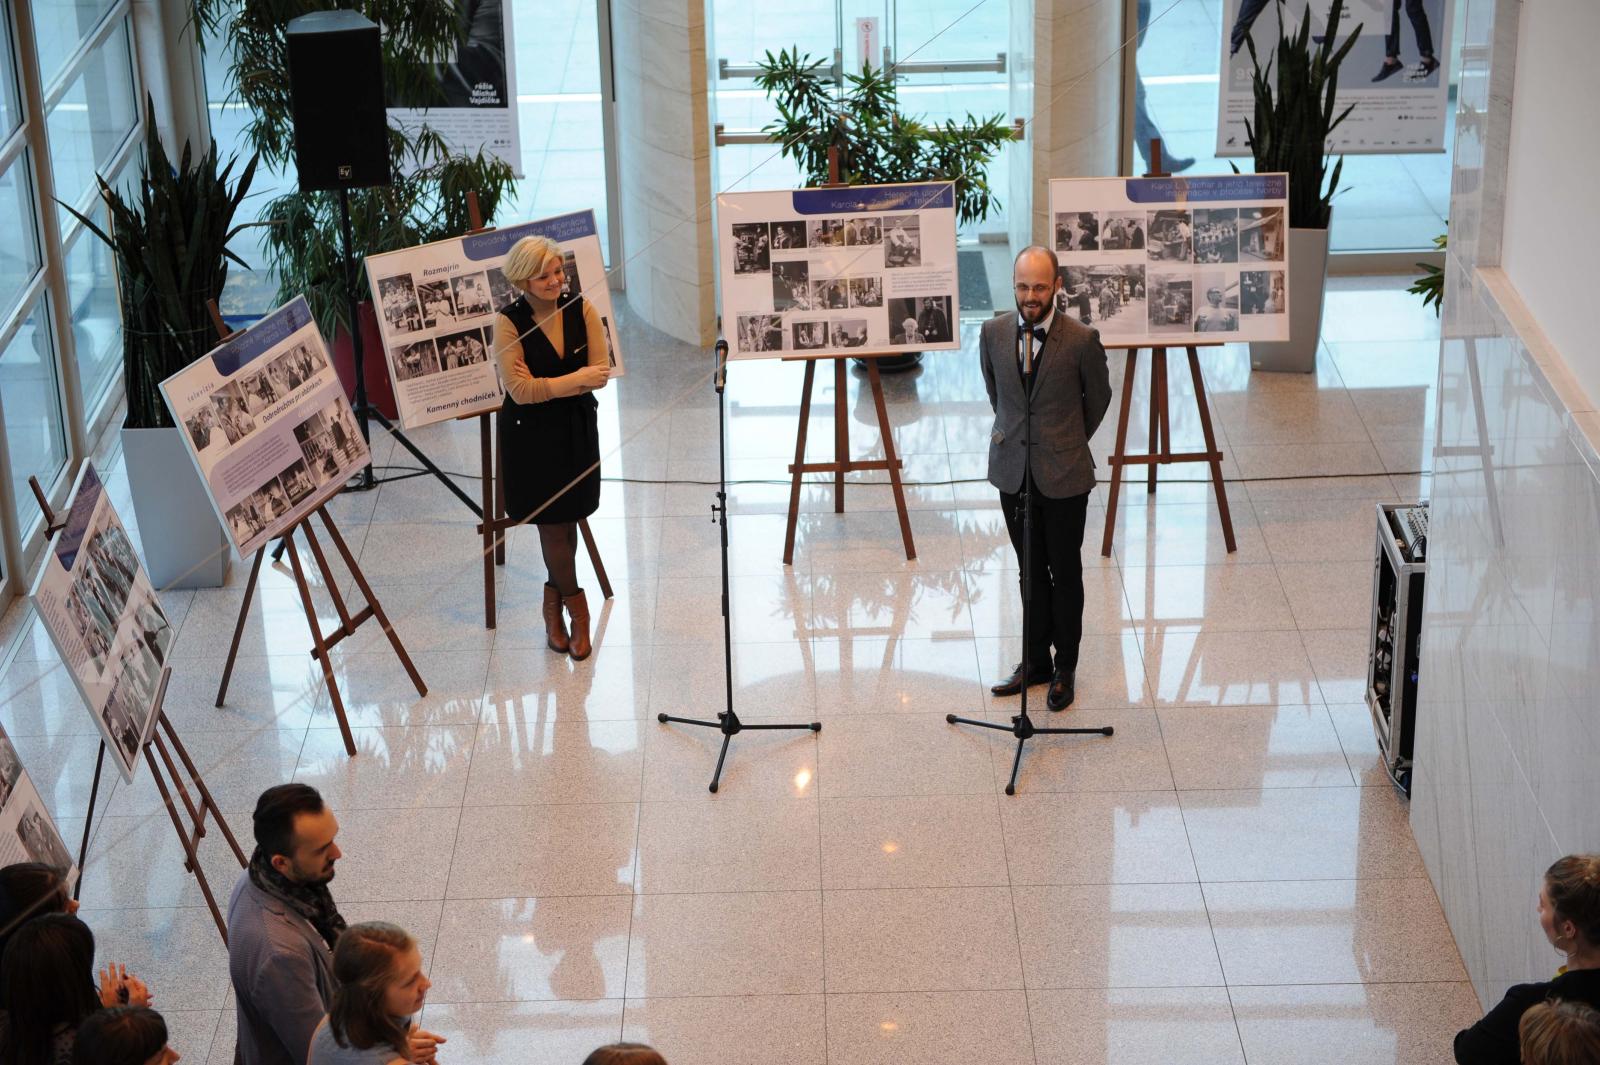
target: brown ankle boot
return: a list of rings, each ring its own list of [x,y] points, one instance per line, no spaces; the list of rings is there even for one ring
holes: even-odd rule
[[[589,627],[590,616],[585,594],[581,589],[571,596],[563,596],[562,600],[571,622],[569,653],[574,660],[581,661],[587,658],[592,650]]]
[[[564,654],[569,653],[570,641],[562,611],[562,598],[558,589],[547,581],[544,586],[543,616],[547,631],[547,644],[551,650]]]

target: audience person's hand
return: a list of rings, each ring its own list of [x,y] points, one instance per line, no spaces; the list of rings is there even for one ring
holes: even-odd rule
[[[113,963],[98,971],[99,996],[103,1005],[108,1008],[121,1005],[149,1007],[154,999],[145,983],[136,977],[129,974],[124,965]]]
[[[417,1027],[409,1032],[407,1039],[410,1052],[408,1060],[417,1065],[436,1062],[438,1045],[447,1042],[446,1038]]]

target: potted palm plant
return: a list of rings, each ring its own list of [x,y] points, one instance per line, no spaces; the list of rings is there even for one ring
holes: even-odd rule
[[[1340,45],[1332,32],[1313,40],[1309,9],[1294,33],[1286,31],[1284,0],[1278,0],[1279,42],[1263,67],[1252,40],[1246,38],[1253,69],[1254,118],[1246,121],[1247,142],[1252,151],[1255,173],[1288,173],[1291,340],[1284,342],[1250,343],[1252,369],[1304,372],[1314,371],[1321,327],[1332,204],[1342,170],[1343,158],[1331,159],[1326,147],[1333,131],[1349,116],[1354,104],[1336,112],[1339,67],[1362,32],[1360,24]],[[1345,0],[1332,0],[1327,16],[1327,26],[1339,27]]]
[[[953,181],[959,223],[979,222],[1000,205],[987,180],[987,165],[1014,135],[1001,114],[979,119],[969,113],[963,121],[927,122],[900,112],[895,75],[868,65],[836,84],[824,63],[796,50],[764,54],[756,84],[773,100],[779,116],[762,130],[779,143],[781,154],[797,162],[807,183],[814,186],[831,181],[830,154],[838,158],[838,180],[846,184],[882,184]],[[920,360],[920,352],[877,357],[883,370],[910,368]]]
[[[243,227],[233,222],[252,182],[257,160],[252,156],[234,182],[235,157],[222,164],[215,144],[197,158],[187,142],[175,168],[160,140],[151,103],[147,97],[146,144],[137,186],[126,198],[101,178],[96,179],[109,216],[106,229],[64,204],[95,236],[111,248],[117,272],[123,335],[123,357],[127,410],[122,435],[123,451],[147,569],[156,588],[216,587],[224,583],[231,555],[226,537],[159,389],[159,383],[208,353],[219,341],[207,302],[221,297],[230,261],[246,266],[227,246]]]

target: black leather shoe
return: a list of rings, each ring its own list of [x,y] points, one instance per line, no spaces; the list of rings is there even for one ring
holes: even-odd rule
[[[1075,673],[1068,671],[1057,671],[1052,677],[1046,699],[1047,708],[1051,711],[1063,711],[1071,705],[1075,698]]]
[[[997,696],[1010,696],[1020,694],[1023,686],[1023,665],[1018,663],[1009,677],[1002,682],[991,687],[990,692]],[[1026,680],[1029,685],[1045,683],[1052,679],[1052,673],[1049,667],[1034,667],[1031,674]]]

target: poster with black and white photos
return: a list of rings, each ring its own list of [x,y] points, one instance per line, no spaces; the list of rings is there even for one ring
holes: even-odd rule
[[[956,262],[956,215],[953,188],[949,182],[725,194],[718,197],[723,330],[730,343],[730,359],[816,357],[916,350],[948,350],[958,347],[959,292]]]
[[[338,377],[328,360],[325,342],[304,298],[299,296],[160,384],[173,418],[186,430],[182,435],[225,530],[242,556],[247,556],[297,523],[370,461],[369,451]]]
[[[563,250],[565,282],[562,299],[579,294],[595,305],[607,333],[612,377],[624,376],[625,368],[613,325],[614,317],[594,212],[582,211],[369,257],[365,264],[378,307],[380,328],[401,422],[408,429],[498,408],[504,399],[494,347],[495,320],[499,310],[522,295],[499,270],[512,246],[526,236],[544,236],[556,242]]]
[[[513,4],[507,0],[455,0],[455,18],[461,30],[450,51],[430,65],[435,85],[413,98],[406,98],[391,84],[387,112],[389,123],[416,137],[423,126],[443,140],[453,155],[473,156],[480,152],[510,164],[517,179],[524,177],[520,146],[512,22]]]
[[[1056,309],[1098,330],[1106,346],[1144,347],[1243,341],[1289,340],[1286,174],[1199,177],[1054,179],[1049,188],[1051,243],[1060,261],[1062,284]]]
[[[132,781],[141,750],[156,725],[155,702],[162,670],[167,664],[175,632],[92,463],[81,467],[68,504],[64,525],[51,540],[30,597],[40,619],[125,779]]]
[[[1331,52],[1342,48],[1359,27],[1360,32],[1341,64],[1334,113],[1352,110],[1332,132],[1325,150],[1336,154],[1384,154],[1442,152],[1446,150],[1446,119],[1453,106],[1449,98],[1451,38],[1455,0],[1344,0],[1338,26],[1332,28]],[[1264,70],[1276,54],[1281,14],[1284,31],[1292,38],[1305,18],[1311,18],[1312,49],[1321,49],[1329,31],[1330,1],[1222,0],[1221,58],[1216,152],[1219,157],[1251,155],[1245,121],[1254,122],[1253,66],[1247,39]]]
[[[73,857],[5,730],[0,727],[0,867],[25,862],[37,862],[59,871],[69,890],[75,885],[79,870]]]

